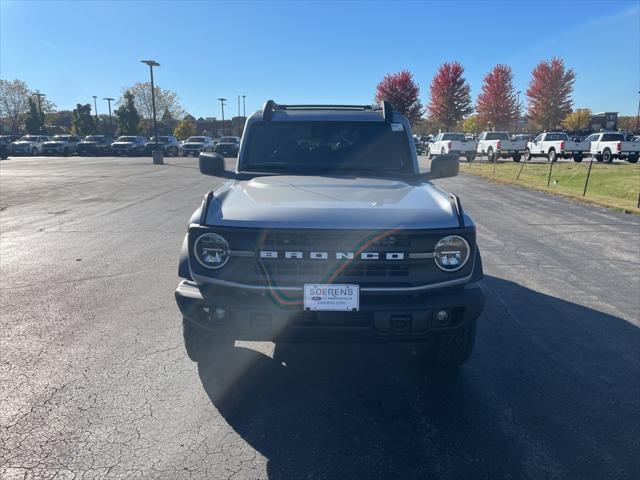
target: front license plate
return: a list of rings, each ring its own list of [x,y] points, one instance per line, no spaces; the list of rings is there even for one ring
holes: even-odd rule
[[[304,284],[304,309],[315,311],[355,311],[359,310],[359,286],[346,284]]]

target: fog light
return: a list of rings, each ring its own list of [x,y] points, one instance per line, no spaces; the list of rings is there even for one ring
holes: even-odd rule
[[[441,310],[436,313],[435,319],[438,326],[444,326],[448,324],[450,320],[450,313],[446,310]]]

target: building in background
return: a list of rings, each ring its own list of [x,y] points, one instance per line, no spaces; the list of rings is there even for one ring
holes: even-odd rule
[[[598,132],[602,130],[613,131],[617,130],[617,123],[618,112],[602,112],[598,113],[592,114],[589,120],[589,130],[593,132]]]

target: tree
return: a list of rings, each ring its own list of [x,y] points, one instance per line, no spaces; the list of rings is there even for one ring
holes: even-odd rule
[[[481,93],[479,94],[476,105],[476,112],[479,118],[480,122],[499,130],[507,130],[514,124],[517,108],[517,100],[513,85],[513,76],[510,66],[499,64],[492,68],[490,72],[484,77]]]
[[[136,108],[134,95],[130,92],[126,91],[123,97],[124,98],[119,108],[115,110],[116,121],[118,128],[118,135],[137,135],[140,130],[140,124],[141,118]]]
[[[20,80],[16,79],[12,81],[0,79],[0,109],[4,115],[8,118],[11,126],[11,130],[15,133],[19,131],[25,116],[30,107],[29,101],[30,97],[28,87],[26,83]]]
[[[617,125],[619,130],[627,132],[634,132],[639,135],[638,127],[639,123],[636,116],[619,116],[617,119]]]
[[[486,126],[478,115],[472,115],[465,119],[462,125],[462,129],[464,133],[471,133],[476,135],[482,132]]]
[[[188,137],[196,135],[196,124],[194,120],[193,122],[193,117],[187,116],[176,126],[174,132],[174,136],[180,139],[187,139]]]
[[[44,125],[44,115],[41,115],[37,102],[33,97],[28,97],[28,110],[26,114],[25,121],[25,128],[29,134],[37,134],[42,133]]]
[[[395,109],[407,117],[412,124],[420,119],[422,112],[422,106],[419,100],[419,87],[413,79],[413,74],[407,70],[403,70],[395,74],[387,74],[377,86],[375,98],[375,102],[387,101],[391,103]]]
[[[575,79],[575,72],[571,69],[566,69],[563,60],[555,57],[549,61],[543,60],[534,68],[526,94],[528,98],[528,114],[533,124],[542,129],[553,129],[571,112],[572,108],[571,96]]]
[[[472,113],[473,109],[471,105],[470,90],[469,85],[463,77],[464,69],[460,63],[456,62],[442,64],[433,78],[430,87],[430,99],[428,107],[429,114],[433,123],[442,128],[448,129],[459,121],[464,117]]]
[[[154,85],[156,113],[157,117],[166,115],[170,115],[174,119],[182,119],[186,112],[181,105],[177,93],[170,90],[166,90]],[[134,95],[134,101],[136,109],[145,119],[150,120],[153,118],[153,108],[150,82],[137,82],[132,87],[125,89],[125,93],[129,92]],[[123,97],[119,100],[118,105],[119,106],[126,101],[124,94]]]
[[[562,122],[562,126],[569,131],[576,132],[582,130],[586,130],[589,126],[589,122],[591,114],[591,110],[587,108],[578,109],[572,112],[565,117]]]
[[[96,126],[94,118],[91,112],[92,109],[90,104],[77,104],[76,108],[72,112],[72,129],[74,133],[81,135],[88,135],[96,133]]]

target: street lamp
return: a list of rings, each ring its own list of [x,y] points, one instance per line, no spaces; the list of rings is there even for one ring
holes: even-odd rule
[[[42,133],[44,125],[44,120],[41,103],[41,98],[46,96],[47,95],[41,93],[37,91],[31,94],[38,97],[38,104],[40,117],[42,122],[42,124],[40,127],[41,134]]]
[[[97,101],[97,96],[93,95],[92,97],[94,100],[94,108],[96,124],[96,131],[98,128],[98,124],[99,122],[98,117],[97,106],[96,99]]]
[[[224,127],[224,102],[228,99],[224,98],[218,98],[221,104],[221,108],[222,124],[222,134],[224,137],[225,132]]]
[[[243,103],[243,117],[247,118],[246,117],[246,108],[245,95],[242,95]]]
[[[155,101],[154,82],[153,71],[153,67],[158,67],[161,65],[159,63],[153,60],[141,60],[141,62],[149,66],[151,83],[152,103],[153,120],[155,141],[155,145],[153,155],[153,163],[163,164],[162,154],[158,152],[158,136],[156,116]]]
[[[517,97],[516,114],[515,133],[516,135],[518,132],[519,112],[520,106],[519,102],[519,98],[521,93],[521,91],[517,91]]]
[[[640,98],[639,96],[638,107],[636,122],[636,135],[640,134]],[[638,91],[638,94],[640,94],[640,91]]]
[[[110,132],[110,136],[113,136],[112,119],[111,105],[111,101],[115,101],[113,100],[115,99],[106,97],[102,99],[108,101],[109,119]]]

